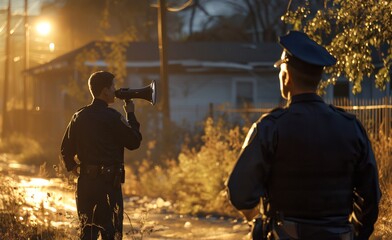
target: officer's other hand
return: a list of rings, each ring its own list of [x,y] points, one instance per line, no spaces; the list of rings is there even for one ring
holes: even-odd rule
[[[135,106],[134,108],[134,104],[132,100],[124,100],[124,107],[123,105],[124,110],[126,113],[130,112],[134,112]]]
[[[77,165],[73,168],[75,169],[72,169],[72,173],[77,177],[79,177],[79,173],[80,174],[78,170],[79,170],[79,165]]]

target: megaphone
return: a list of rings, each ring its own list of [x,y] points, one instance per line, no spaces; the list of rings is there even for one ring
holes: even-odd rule
[[[156,103],[156,85],[155,80],[153,80],[150,85],[147,86],[139,89],[121,88],[115,91],[115,97],[119,99],[126,100],[135,99],[135,98],[147,100],[148,101],[153,105]]]

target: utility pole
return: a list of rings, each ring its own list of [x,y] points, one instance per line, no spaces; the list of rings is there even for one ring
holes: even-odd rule
[[[7,128],[8,121],[7,114],[8,88],[9,75],[10,55],[10,33],[11,11],[11,0],[9,0],[8,3],[7,15],[6,32],[5,53],[5,65],[4,74],[3,95],[3,99],[2,120],[2,139],[3,139],[8,135]]]
[[[160,82],[162,94],[162,101],[163,123],[164,131],[167,131],[169,126],[170,120],[170,101],[168,81],[168,74],[167,69],[168,65],[167,60],[167,42],[166,19],[166,0],[158,0],[158,40],[159,44],[160,64],[161,64],[160,71]],[[168,139],[163,140],[168,142]]]
[[[25,37],[24,54],[25,52],[24,61],[24,69],[25,71],[23,75],[23,102],[24,116],[27,116],[27,86],[28,76],[26,71],[29,67],[29,32],[28,13],[28,0],[24,0],[24,19],[25,33]]]

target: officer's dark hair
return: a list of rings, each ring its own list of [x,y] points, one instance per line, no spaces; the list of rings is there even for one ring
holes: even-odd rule
[[[309,64],[308,69],[303,69],[304,68],[299,69],[290,65],[291,64],[287,64],[287,68],[293,81],[294,81],[297,86],[304,90],[310,90],[314,91],[318,89],[317,88],[320,82],[322,75],[323,69],[322,67],[312,68],[313,72],[308,70],[313,67]]]
[[[94,97],[98,97],[101,93],[104,88],[110,88],[113,83],[114,77],[115,77],[112,73],[105,71],[99,71],[92,74],[91,75],[88,81],[88,85],[91,93]]]

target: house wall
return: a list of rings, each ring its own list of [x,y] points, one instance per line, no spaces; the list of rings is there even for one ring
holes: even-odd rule
[[[362,82],[361,84],[362,90],[361,92],[354,95],[352,92],[353,84],[354,83],[348,82],[346,78],[342,78],[340,79],[339,79],[337,84],[344,84],[348,85],[347,94],[343,97],[351,100],[358,99],[362,99],[366,100],[371,99],[378,99],[382,98],[386,96],[390,96],[391,92],[391,90],[390,83],[388,82],[385,87],[385,91],[380,89],[375,86],[375,79],[371,78],[365,78]],[[334,92],[336,88],[336,85],[329,85],[326,89],[327,94],[323,97],[328,99],[332,99],[337,96],[335,96]]]
[[[169,75],[170,101],[171,119],[181,126],[192,127],[203,121],[210,114],[217,116],[224,114],[231,120],[241,118],[240,114],[228,112],[227,110],[242,108],[237,101],[239,83],[251,84],[251,106],[260,107],[264,103],[279,105],[280,97],[278,74],[276,70],[266,72],[260,73],[239,72],[235,73],[181,73]],[[32,78],[30,83],[33,96],[31,106],[31,117],[29,121],[29,127],[32,135],[59,140],[72,115],[80,106],[75,106],[75,99],[70,98],[64,88],[68,81],[73,80],[78,77],[72,69],[60,72],[47,72],[41,75],[37,75]],[[159,105],[162,96],[159,81],[159,73],[135,73],[131,72],[122,84],[117,84],[117,88],[123,87],[140,88],[150,84],[152,79],[157,81],[157,90],[158,102],[156,106],[152,107],[140,100],[135,101],[140,118],[147,111],[155,112],[159,115]],[[122,113],[122,104],[119,100],[112,106]]]
[[[259,74],[252,74],[248,73],[236,74],[192,74],[186,73],[169,75],[171,119],[179,124],[192,125],[196,124],[204,120],[207,116],[213,112],[220,114],[222,109],[242,108],[243,106],[237,103],[238,84],[245,83],[252,84],[252,106],[259,107],[264,103],[274,104],[278,104],[280,100],[279,82],[275,71]],[[140,88],[146,85],[153,79],[157,80],[159,86],[159,77],[157,74],[130,74],[127,79],[125,85],[134,88]],[[158,86],[158,103],[160,100],[161,96],[159,87]]]
[[[70,113],[71,110],[66,106],[64,85],[65,85],[69,75],[65,72],[46,72],[48,73],[36,75],[32,78],[29,79],[29,92],[32,96],[29,103],[29,115],[26,122],[29,134],[44,141],[53,140],[59,141],[68,122],[71,116]]]

